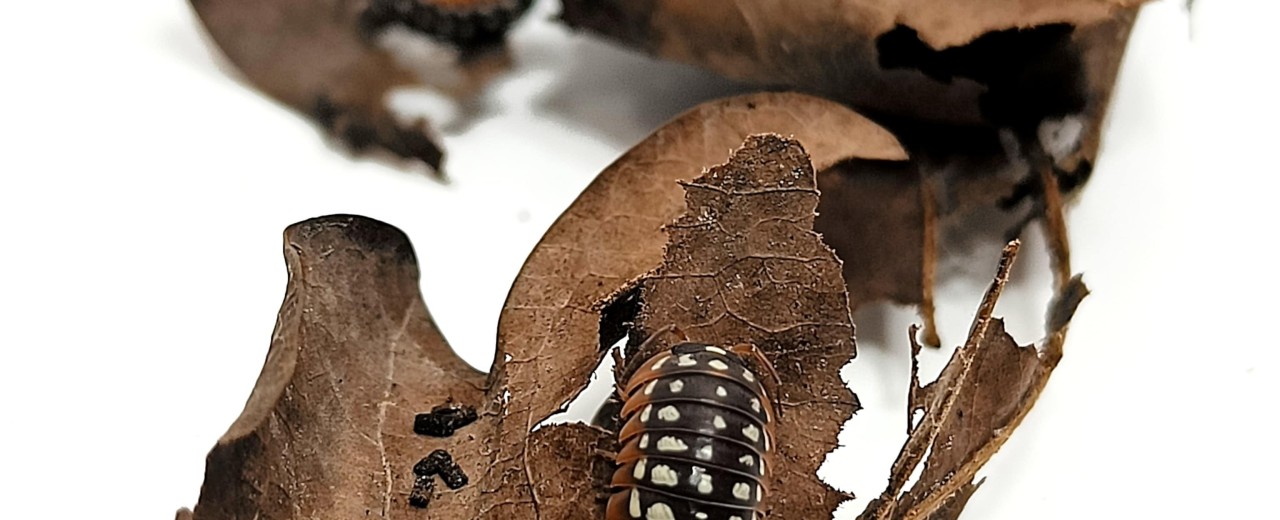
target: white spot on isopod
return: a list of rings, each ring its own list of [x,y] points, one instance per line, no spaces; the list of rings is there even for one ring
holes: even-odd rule
[[[698,363],[697,362],[690,353],[678,356],[677,365],[681,367],[694,366]]]
[[[696,488],[698,492],[705,495],[713,493],[713,488],[711,476],[706,474],[701,474],[698,482]]]
[[[753,456],[748,454],[740,457],[739,462],[745,465],[750,467],[754,466],[754,460],[755,460]]]
[[[743,375],[744,379],[750,382],[754,382],[755,381],[755,377],[749,370],[745,369],[743,371]]]
[[[652,409],[652,405],[648,405],[641,411],[641,422],[648,422]]]
[[[646,459],[640,459],[637,463],[634,469],[633,473],[633,477],[638,480],[644,478],[646,466]]]
[[[649,439],[649,434],[648,433],[642,435],[639,442],[639,446],[641,449],[645,449],[648,447]]]
[[[752,398],[751,401],[751,405],[752,409],[756,412],[760,412],[761,406],[761,404],[758,398]]]
[[[723,349],[718,347],[712,346],[706,346],[705,349],[707,351],[722,355],[727,355],[727,352]]]
[[[658,381],[654,380],[647,385],[643,391],[644,395],[652,395],[652,393],[655,388]]]
[[[702,460],[710,460],[713,456],[713,449],[712,445],[708,444],[700,448],[695,454],[695,458]]]
[[[661,408],[658,412],[658,416],[662,421],[671,422],[677,421],[680,417],[679,411],[673,406],[668,406]]]
[[[740,500],[750,500],[751,489],[748,483],[743,482],[739,482],[734,484],[732,491],[734,497]]]
[[[677,379],[668,384],[670,393],[680,393],[684,387],[684,383],[680,380]]]
[[[646,520],[675,520],[674,512],[672,510],[669,506],[660,502],[658,502],[651,505],[646,512]]]
[[[748,424],[742,431],[743,435],[749,439],[754,442],[759,440],[760,434],[760,430],[756,426],[752,424]]]
[[[631,492],[629,512],[633,518],[641,518],[641,507],[639,493],[634,487]]]
[[[727,427],[727,426],[722,416],[716,415],[713,420],[713,424],[716,429],[723,429]]]
[[[689,447],[679,438],[668,436],[664,436],[659,438],[656,445],[658,451],[665,452],[685,452]]]
[[[717,370],[726,370],[729,368],[726,363],[718,359],[714,359],[709,362],[708,365]]]
[[[718,386],[716,390],[716,395],[719,397],[727,397],[727,392],[723,386]]]
[[[669,354],[668,356],[664,356],[659,359],[655,362],[651,368],[653,370],[657,370],[663,366],[670,358]]]
[[[661,486],[673,487],[677,485],[679,478],[678,472],[666,465],[660,464],[653,467],[650,473],[650,480],[653,484]]]
[[[698,520],[706,520],[709,516],[705,513],[701,512],[697,512],[696,511],[695,516]]]

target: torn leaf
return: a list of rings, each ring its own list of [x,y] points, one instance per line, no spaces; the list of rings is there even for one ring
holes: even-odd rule
[[[641,279],[639,296],[642,303],[628,359],[640,361],[670,347],[675,337],[658,335],[643,352],[634,350],[640,339],[673,325],[692,341],[724,346],[746,343],[756,345],[772,363],[780,382],[773,394],[781,409],[775,425],[777,449],[768,465],[772,469],[765,488],[776,490],[765,502],[769,516],[780,518],[828,518],[847,495],[828,486],[815,473],[835,445],[838,431],[858,407],[857,400],[838,375],[840,370],[854,355],[853,328],[839,259],[812,228],[819,197],[815,174],[803,147],[797,141],[774,135],[750,136],[725,164],[710,168],[700,177],[684,183],[686,211],[667,227],[669,238],[662,265]]]
[[[1098,154],[1103,123],[1127,39],[1142,0],[1038,0],[1021,2],[966,0],[952,2],[845,0],[797,4],[782,0],[740,0],[720,3],[697,0],[565,0],[562,18],[568,24],[660,58],[700,66],[733,79],[770,87],[783,86],[845,102],[872,117],[899,137],[926,174],[979,175],[1000,169],[1023,180],[1033,177],[1025,163],[1046,160],[1058,170],[1064,191],[1071,191],[1088,179]],[[986,190],[999,197],[1022,200],[1001,183]]]
[[[1020,346],[1004,329],[1003,321],[993,316],[996,303],[1006,283],[1018,249],[1018,242],[1006,246],[996,277],[981,303],[965,344],[956,350],[936,381],[921,387],[914,358],[921,349],[915,341],[916,329],[911,330],[913,358],[908,415],[908,438],[890,472],[889,485],[879,498],[870,503],[859,519],[915,519],[956,518],[978,485],[974,481],[977,472],[999,449],[1034,405],[1060,358],[1066,323],[1071,318],[1063,308],[1053,312],[1065,317],[1062,329],[1051,331],[1042,347]],[[1077,277],[1068,290],[1071,294],[1087,294]],[[923,467],[914,485],[907,491],[908,478],[923,463]],[[1073,310],[1080,299],[1058,299],[1068,304],[1055,304],[1055,308],[1068,306]],[[918,410],[925,413],[918,423],[909,424]]]

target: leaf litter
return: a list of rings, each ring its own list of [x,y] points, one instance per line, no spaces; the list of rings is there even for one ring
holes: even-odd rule
[[[850,305],[887,298],[925,301],[935,252],[930,249],[940,212],[929,209],[935,181],[914,171],[892,135],[839,104],[799,94],[758,94],[706,103],[678,117],[605,169],[543,237],[516,280],[500,319],[497,355],[488,375],[473,370],[454,354],[435,327],[418,291],[415,255],[405,236],[388,225],[360,217],[334,216],[305,221],[285,231],[289,284],[262,374],[243,413],[210,452],[199,504],[178,516],[197,519],[353,517],[418,518],[425,514],[442,518],[600,518],[614,437],[606,429],[578,423],[532,428],[579,393],[610,344],[631,333],[631,360],[640,338],[670,324],[708,341],[749,341],[759,345],[779,369],[781,413],[774,479],[788,478],[786,489],[769,500],[773,518],[827,517],[848,494],[833,489],[814,476],[844,422],[857,408],[856,396],[839,380],[838,371],[854,354]],[[1057,360],[1069,317],[1086,291],[1078,278],[1061,277],[1049,337],[1038,353],[1012,342],[998,321],[978,315],[986,331],[960,359],[970,358],[958,384],[949,367],[937,384],[913,385],[913,402],[941,418],[913,429],[912,436],[965,441],[948,450],[930,450],[924,478],[905,494],[893,484],[868,512],[886,518],[953,518],[976,488],[972,476],[1029,410]],[[908,276],[897,269],[878,276],[900,280],[900,287],[873,276],[843,280],[841,275],[890,262],[883,250],[837,223],[838,195],[841,181],[849,187],[884,185],[877,193],[895,198],[882,215],[861,209],[869,219],[898,224],[902,254],[920,257]],[[446,454],[468,482],[456,489],[425,483],[412,469],[427,453]],[[470,406],[477,418],[442,437],[414,434],[415,417],[429,411],[466,416]],[[1003,366],[1024,367],[1035,358],[1034,370],[1008,388],[990,388]],[[1057,272],[1069,273],[1064,236],[1056,260]],[[1061,211],[1060,199],[1046,196],[1045,214]],[[968,352],[1003,352],[988,359]],[[964,411],[965,422],[944,413]]]

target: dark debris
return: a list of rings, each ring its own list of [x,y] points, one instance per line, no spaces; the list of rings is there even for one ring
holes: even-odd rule
[[[449,437],[459,429],[468,425],[477,420],[478,416],[474,407],[465,406],[441,405],[431,410],[431,412],[415,415],[414,428],[414,433],[435,437]]]
[[[391,26],[399,25],[437,41],[466,50],[496,45],[502,43],[508,30],[530,7],[532,0],[497,1],[478,8],[460,8],[419,0],[373,0],[361,15],[359,21],[359,28],[366,37],[371,37]]]
[[[424,476],[418,475],[415,480],[414,485],[408,499],[409,505],[416,508],[424,509],[428,506],[434,490],[434,479],[429,476]]]
[[[414,466],[413,471],[420,481],[438,475],[449,489],[454,490],[460,489],[468,484],[469,479],[465,473],[454,461],[449,453],[444,450],[436,450],[422,459]]]

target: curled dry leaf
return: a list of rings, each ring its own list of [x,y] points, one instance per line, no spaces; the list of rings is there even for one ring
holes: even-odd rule
[[[812,228],[819,195],[811,162],[798,142],[774,135],[752,136],[728,161],[685,184],[687,211],[668,228],[670,239],[662,266],[641,279],[638,289],[640,309],[632,344],[667,326],[675,326],[691,340],[725,346],[746,343],[756,345],[771,362],[779,379],[773,397],[781,409],[775,425],[777,449],[768,465],[773,469],[764,487],[777,491],[765,503],[770,518],[828,518],[847,496],[819,480],[815,472],[833,449],[840,429],[858,407],[857,400],[840,378],[839,371],[854,355],[853,328],[839,260]],[[672,335],[658,336],[640,352],[633,348],[627,359],[643,360],[671,346]]]
[[[405,236],[390,226],[360,217],[334,216],[292,225],[285,234],[289,284],[263,370],[242,414],[210,451],[200,499],[194,510],[195,519],[302,518],[360,518],[375,514],[385,518],[404,506],[414,478],[409,468],[432,449],[446,449],[469,431],[448,439],[418,440],[411,431],[415,413],[448,401],[478,405],[485,403],[484,377],[455,355],[435,328],[419,294],[416,258]]]
[[[289,287],[263,371],[243,413],[210,452],[199,504],[185,517],[203,519],[352,517],[417,518],[424,513],[408,504],[415,487],[414,465],[427,454],[443,449],[470,483],[456,490],[435,484],[426,508],[433,518],[598,518],[602,485],[611,466],[597,453],[613,443],[608,431],[582,425],[534,426],[559,409],[584,387],[619,325],[608,318],[621,315],[615,305],[605,305],[619,289],[661,264],[666,240],[662,227],[685,211],[679,181],[695,179],[705,165],[719,163],[750,134],[768,131],[802,139],[818,169],[852,157],[889,160],[905,158],[892,136],[860,116],[832,102],[795,94],[762,94],[707,103],[672,121],[607,168],[553,226],[526,262],[502,311],[496,358],[488,376],[472,370],[453,353],[435,328],[418,292],[414,254],[404,235],[389,226],[359,217],[326,217],[292,226],[286,233]],[[831,386],[830,376],[853,347],[810,332],[814,349],[779,354],[784,363],[810,356],[830,362],[814,378],[788,390],[798,414],[810,405],[802,400],[831,398],[835,409],[825,421],[837,425],[854,407],[847,390]],[[478,419],[441,439],[413,434],[415,415],[446,405],[476,408]],[[823,270],[824,298],[842,299],[833,263]],[[813,460],[785,450],[779,452],[807,469]],[[819,436],[796,445],[830,446]],[[825,508],[836,496],[822,487]],[[827,307],[815,319],[835,320]]]
[[[720,3],[697,0],[564,0],[564,22],[663,58],[701,66],[729,77],[762,85],[794,88],[846,102],[872,116],[901,138],[914,157],[930,159],[929,169],[983,171],[987,166],[1023,168],[1022,162],[1047,157],[1070,179],[1062,187],[1070,189],[1087,178],[1098,151],[1101,126],[1127,38],[1141,0],[965,0],[943,3],[923,1],[840,0],[799,4],[784,0],[740,0]],[[1012,130],[1015,142],[1000,139],[1003,129]]]
[[[486,387],[486,377],[458,358],[438,333],[419,295],[415,257],[407,239],[391,226],[361,217],[335,216],[299,223],[286,232],[289,287],[266,363],[243,413],[210,452],[199,504],[179,517],[202,519],[267,518],[414,518],[415,472],[443,482],[429,488],[425,506],[435,518],[493,518],[513,514],[521,518],[589,518],[608,462],[595,455],[608,439],[606,432],[577,424],[501,436],[508,413],[506,390]],[[481,408],[479,419],[444,438],[414,435],[415,414],[445,403]],[[540,509],[529,510],[528,489],[512,482],[536,482]],[[519,445],[519,459],[494,460]],[[573,364],[579,361],[562,358],[547,363]]]
[[[407,124],[398,121],[385,104],[385,98],[393,88],[421,83],[420,78],[399,64],[390,53],[378,47],[368,32],[361,30],[360,20],[368,2],[344,0],[318,3],[306,0],[189,0],[213,41],[249,82],[267,94],[308,116],[356,152],[377,148],[402,158],[419,161],[439,176],[443,153],[422,120]]]
[[[871,502],[859,519],[955,519],[981,482],[974,481],[977,472],[1007,440],[1033,406],[1062,356],[1063,339],[1072,313],[1088,292],[1078,276],[1069,280],[1049,310],[1051,328],[1041,348],[1020,345],[1005,331],[1003,321],[992,316],[998,299],[1006,283],[1019,246],[1013,241],[1006,248],[995,278],[979,306],[966,343],[956,350],[936,381],[920,386],[917,366],[913,361],[908,414],[908,439],[891,469],[889,485],[879,498]],[[906,491],[907,480],[923,461],[924,465],[915,484]],[[910,334],[914,358],[922,348],[915,340],[917,330],[913,327]],[[913,425],[912,418],[921,410],[924,416]]]

